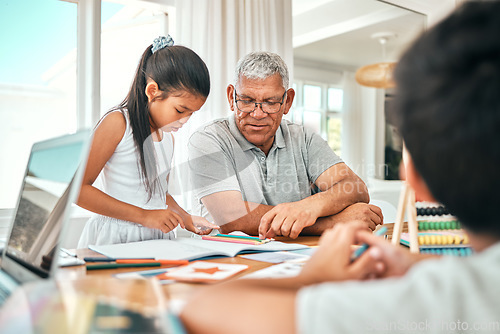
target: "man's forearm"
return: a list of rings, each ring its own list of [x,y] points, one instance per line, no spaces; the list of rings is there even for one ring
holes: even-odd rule
[[[369,203],[369,196],[367,188],[363,181],[356,176],[352,176],[344,179],[330,187],[330,188],[302,200],[310,205],[315,207],[319,217],[325,217],[337,214],[349,206],[356,203]]]
[[[241,231],[246,233],[250,235],[258,235],[258,230],[262,216],[266,213],[273,208],[273,206],[249,202],[245,202],[246,212],[240,217],[222,225],[220,225],[220,233],[228,233],[234,231]]]

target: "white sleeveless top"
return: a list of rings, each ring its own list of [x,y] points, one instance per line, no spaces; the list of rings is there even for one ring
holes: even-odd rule
[[[140,156],[134,141],[128,113],[124,111],[126,126],[124,134],[113,154],[107,162],[100,174],[96,183],[98,188],[107,194],[123,202],[146,209],[167,209],[165,198],[168,186],[167,177],[170,171],[173,155],[173,136],[169,133],[164,133],[161,142],[154,142],[157,181],[155,191],[148,201],[148,193],[143,181],[142,169],[140,165]],[[85,248],[89,245],[111,244],[156,239],[170,239],[175,237],[174,232],[164,233],[159,230],[147,228],[139,224],[100,215],[93,215],[86,224],[79,241],[78,248]],[[146,166],[147,170],[151,170],[151,166]],[[150,136],[147,140],[152,140]]]

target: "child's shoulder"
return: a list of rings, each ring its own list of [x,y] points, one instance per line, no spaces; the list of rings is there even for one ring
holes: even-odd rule
[[[127,125],[126,115],[120,111],[116,110],[117,111],[112,111],[105,114],[99,123],[96,129],[96,134],[101,133],[105,133],[107,138],[115,138],[121,140],[125,133]]]
[[[110,125],[122,128],[125,130],[127,123],[127,118],[126,120],[127,115],[123,112],[119,110],[115,110],[107,113],[102,117],[100,122],[99,123],[99,127],[104,124]]]

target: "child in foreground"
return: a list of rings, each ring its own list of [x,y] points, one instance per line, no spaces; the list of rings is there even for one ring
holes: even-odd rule
[[[393,112],[409,153],[409,158],[405,162],[406,179],[422,200],[441,202],[459,219],[467,231],[476,254],[466,258],[450,257],[423,260],[424,256],[411,254],[401,246],[395,246],[353,225],[337,225],[322,236],[319,248],[297,277],[271,280],[237,280],[202,290],[184,308],[180,317],[190,333],[328,333],[415,332],[435,333],[452,332],[500,332],[500,288],[497,281],[500,276],[500,224],[497,210],[498,192],[500,188],[500,94],[500,1],[466,2],[452,15],[420,37],[401,59],[396,70],[397,93]],[[368,243],[371,247],[357,260],[351,263],[351,244]],[[381,279],[363,281],[374,276]]]
[[[175,237],[174,228],[179,225],[195,233],[206,234],[217,227],[201,217],[190,215],[180,207],[167,191],[168,179],[172,161],[174,146],[174,138],[171,132],[175,132],[185,124],[194,112],[200,109],[205,102],[210,90],[210,81],[208,69],[202,59],[195,53],[186,47],[173,45],[173,41],[170,36],[157,38],[143,53],[130,91],[123,102],[104,116],[96,128],[77,205],[97,213],[86,223],[77,248],[85,248],[91,244],[95,245],[121,243],[157,239],[170,239]],[[101,173],[103,189],[99,189],[93,184]]]

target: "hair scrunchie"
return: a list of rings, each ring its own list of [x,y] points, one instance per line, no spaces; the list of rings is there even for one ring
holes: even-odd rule
[[[164,48],[164,47],[173,46],[174,44],[174,42],[171,36],[169,35],[165,36],[161,36],[157,38],[155,38],[153,44],[152,48],[152,52],[153,54],[157,51]]]

